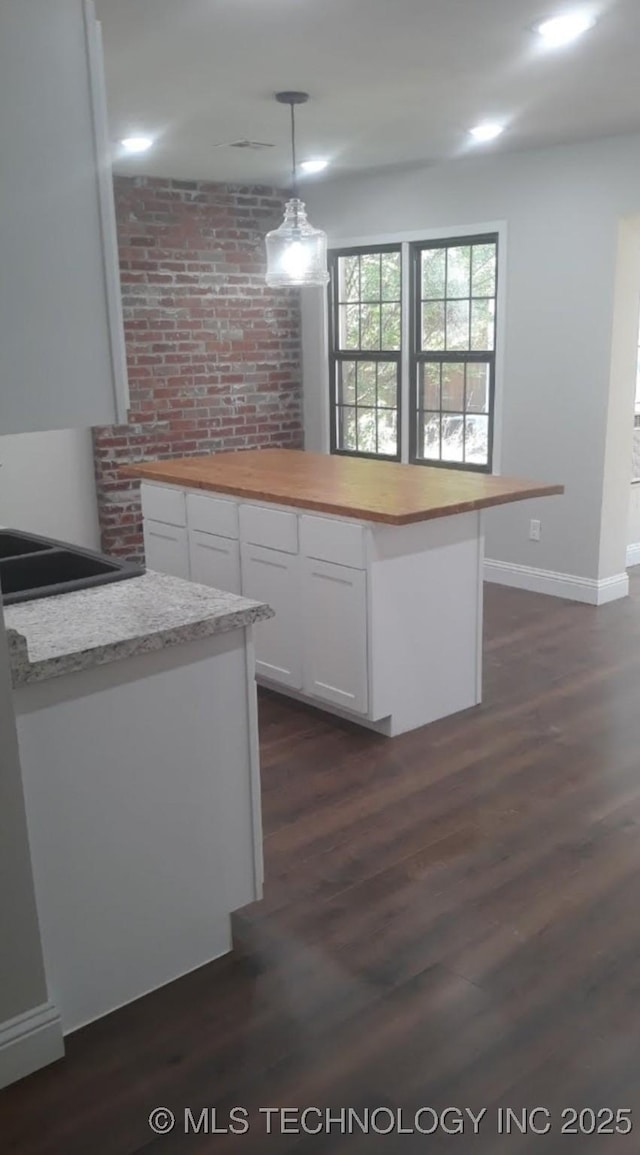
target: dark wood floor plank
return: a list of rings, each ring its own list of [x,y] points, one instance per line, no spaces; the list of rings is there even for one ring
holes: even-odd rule
[[[636,1112],[632,1137],[574,1137],[572,1149],[586,1155],[635,1153],[640,1129],[640,837],[640,575],[632,577],[632,598],[598,609],[489,585],[485,593],[485,702],[478,708],[391,741],[276,695],[263,692],[260,705],[266,872],[266,899],[236,916],[238,952],[69,1037],[67,1059],[0,1094],[0,1149],[5,1155],[201,1155],[206,1152],[277,1155],[445,1152],[554,1155],[569,1150],[570,1137],[558,1134],[561,1107],[631,1107]],[[385,1107],[411,1114],[427,1105],[487,1107],[487,1121],[480,1135],[265,1135],[259,1106]],[[234,1104],[252,1111],[249,1135],[152,1135],[146,1119],[161,1104],[177,1111],[217,1107],[221,1121]],[[495,1118],[500,1105],[549,1107],[555,1124],[550,1135],[496,1136]]]

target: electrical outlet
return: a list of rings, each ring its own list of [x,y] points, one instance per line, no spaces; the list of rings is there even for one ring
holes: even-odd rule
[[[540,541],[541,537],[541,521],[537,519],[530,519],[529,539],[532,541]]]

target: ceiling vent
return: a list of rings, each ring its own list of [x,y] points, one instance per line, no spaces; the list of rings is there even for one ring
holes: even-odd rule
[[[224,142],[216,145],[215,148],[230,148],[241,149],[260,150],[274,147],[273,143],[258,141],[247,139],[241,139],[230,142]]]

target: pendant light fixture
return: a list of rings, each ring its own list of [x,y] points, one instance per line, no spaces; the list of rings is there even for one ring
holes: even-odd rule
[[[266,282],[271,287],[325,286],[329,280],[327,265],[327,237],[325,232],[314,228],[308,221],[304,203],[299,199],[297,177],[295,134],[295,106],[306,103],[309,98],[307,93],[290,91],[276,93],[278,103],[290,105],[291,114],[292,176],[292,195],[285,205],[284,219],[279,228],[268,233],[266,237],[267,267]]]

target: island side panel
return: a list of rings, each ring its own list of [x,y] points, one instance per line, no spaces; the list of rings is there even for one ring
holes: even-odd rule
[[[60,1008],[66,1033],[202,965],[231,949],[229,911],[260,896],[261,856],[256,748],[254,688],[244,630],[238,630],[20,689],[15,696],[36,891],[48,980]]]
[[[405,527],[374,527],[371,536],[369,654],[372,694],[371,713],[374,718],[390,717],[388,733],[394,736],[478,704],[482,695],[482,630],[484,537],[481,513],[471,513]]]

